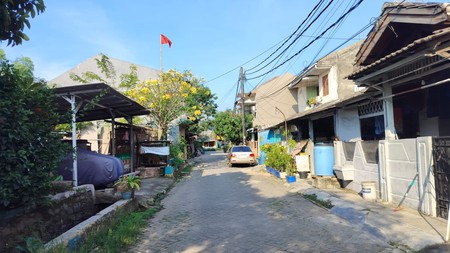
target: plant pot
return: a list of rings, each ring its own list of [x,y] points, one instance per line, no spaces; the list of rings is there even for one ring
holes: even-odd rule
[[[279,174],[279,178],[286,178],[287,174],[286,172],[280,172]]]
[[[292,176],[286,176],[286,179],[288,183],[291,183],[296,182],[296,176],[294,175],[290,175]]]
[[[131,190],[130,192],[122,192],[121,194],[123,199],[131,199],[132,195],[132,194]]]
[[[299,178],[302,179],[306,179],[308,176],[308,172],[306,171],[299,171],[298,174],[299,174]]]
[[[275,171],[275,176],[279,178],[280,178],[280,171],[276,170]]]

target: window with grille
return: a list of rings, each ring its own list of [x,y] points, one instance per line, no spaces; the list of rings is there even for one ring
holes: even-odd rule
[[[384,101],[381,100],[377,101],[362,105],[358,106],[358,111],[360,118],[374,117],[375,116],[382,115],[384,111],[383,102]]]

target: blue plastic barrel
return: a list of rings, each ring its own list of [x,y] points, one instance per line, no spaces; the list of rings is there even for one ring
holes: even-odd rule
[[[314,145],[314,174],[320,176],[332,176],[334,175],[333,171],[334,161],[334,148],[332,144],[321,144],[319,143]]]

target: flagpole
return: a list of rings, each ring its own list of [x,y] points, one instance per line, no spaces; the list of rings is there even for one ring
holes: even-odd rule
[[[161,38],[161,34],[160,36],[160,71],[162,74],[163,69],[162,71],[162,47]]]

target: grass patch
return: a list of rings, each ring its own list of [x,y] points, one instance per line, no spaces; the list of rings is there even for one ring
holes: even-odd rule
[[[189,164],[187,165],[183,168],[178,170],[174,173],[175,178],[177,179],[181,179],[182,177],[190,175],[193,169],[193,166]]]
[[[391,241],[390,241],[387,243],[397,249],[400,249],[401,251],[414,253],[415,252],[423,252],[421,251],[415,251],[413,250],[408,246],[404,244],[399,243]],[[438,251],[433,251],[433,246],[432,248],[431,246],[430,251],[423,251],[426,252],[445,252],[443,251],[439,251],[439,248],[437,249]],[[428,248],[427,246],[426,248]]]
[[[318,199],[316,194],[302,194],[303,197],[319,205],[320,206],[324,207],[328,209],[330,209],[334,206],[330,200],[322,200]]]
[[[133,212],[128,214],[122,213],[119,217],[118,222],[112,227],[106,227],[99,230],[94,234],[89,236],[85,243],[78,249],[74,252],[91,252],[95,251],[100,252],[108,252],[112,253],[117,252],[123,252],[126,248],[135,244],[142,228],[148,224],[145,221],[151,218],[157,212],[157,208],[151,208],[144,211]]]
[[[101,252],[115,253],[124,252],[129,247],[136,244],[138,237],[142,230],[142,228],[148,225],[146,221],[152,217],[158,210],[158,208],[152,208],[142,211],[137,211],[130,213],[123,212],[111,221],[110,226],[107,225],[102,227],[95,231],[91,232],[86,240],[79,245],[75,250],[69,251],[69,249],[61,245],[58,245],[54,248],[43,251],[35,251],[31,250],[27,247],[27,252],[69,253],[78,253]]]
[[[126,213],[120,214],[115,225],[111,227],[102,228],[91,235],[88,238],[79,248],[75,250],[76,253],[93,252],[110,252],[108,253],[122,252],[130,246],[135,245],[139,234],[141,233],[141,229],[147,225],[147,220],[154,216],[154,215],[158,210],[155,208],[151,208],[144,211],[138,211],[126,214]]]

